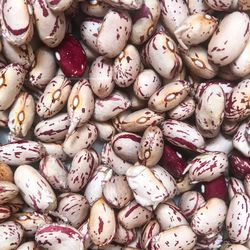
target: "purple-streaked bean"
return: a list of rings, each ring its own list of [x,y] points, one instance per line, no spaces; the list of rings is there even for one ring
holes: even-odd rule
[[[187,165],[181,154],[169,146],[167,145],[164,146],[163,155],[160,163],[173,177],[178,178],[180,178],[184,176],[184,174],[183,173]]]
[[[36,111],[39,116],[43,118],[48,118],[53,116],[62,110],[65,105],[70,94],[71,88],[70,81],[62,75],[58,75],[51,80],[46,87],[43,93],[40,97],[36,105]]]
[[[69,189],[73,192],[79,192],[85,187],[91,176],[93,172],[94,166],[94,160],[92,154],[86,149],[82,149],[82,150],[76,153],[72,161],[67,178],[68,184]]]
[[[191,87],[189,83],[185,81],[176,81],[167,84],[155,92],[150,98],[148,104],[149,108],[157,112],[164,112],[176,107],[178,105],[185,99],[191,90]]]
[[[162,129],[164,137],[170,142],[175,145],[179,147],[193,151],[195,151],[202,152],[205,146],[205,142],[204,139],[198,130],[194,127],[185,122],[177,121],[170,119],[168,119],[163,122],[162,123]]]
[[[230,81],[224,80],[207,80],[205,81],[201,81],[203,82],[199,83],[195,90],[195,99],[198,100],[199,100],[204,92],[209,86],[214,84],[219,85],[222,89],[225,95],[227,95],[231,93],[232,92],[235,85],[235,84]]]
[[[37,31],[40,38],[42,42],[46,44],[49,47],[55,47],[59,45],[63,39],[65,35],[66,31],[66,21],[65,16],[63,12],[57,13],[53,12],[49,7],[46,1],[44,0],[33,0],[32,4],[34,12]]]
[[[182,225],[188,225],[188,223],[185,217],[182,213],[180,209],[176,206],[170,203],[163,203],[158,205],[155,211],[156,218],[160,225],[162,230],[167,230],[174,227]]]
[[[133,133],[126,132],[122,132],[117,134],[111,140],[113,151],[114,149],[115,154],[123,160],[127,161],[131,163],[136,163],[138,160],[138,152],[141,140],[141,136],[138,135]]]
[[[85,189],[84,194],[90,205],[92,206],[94,202],[95,202],[102,197],[103,188],[106,182],[107,182],[111,179],[113,172],[111,171],[113,170],[108,167],[104,165],[99,165],[95,170]]]
[[[128,109],[120,113],[115,117],[112,120],[112,124],[114,127],[118,132],[122,132],[122,128],[121,125],[125,118],[132,113],[132,110],[130,109]]]
[[[182,61],[178,51],[176,43],[172,39],[172,38],[165,33],[163,32],[159,32],[153,36],[145,46],[146,52],[146,56],[149,63],[161,76],[167,79],[171,79],[175,77],[177,73],[181,70],[182,66]]]
[[[57,142],[64,139],[68,131],[70,124],[69,118],[67,113],[61,113],[47,120],[43,120],[37,124],[34,130],[34,134],[36,138],[44,142]]]
[[[133,25],[131,34],[130,39],[133,44],[138,45],[142,44],[148,40],[156,28],[157,23],[159,19],[161,11],[160,6],[160,4],[158,0],[144,0],[144,2],[141,8],[134,13],[133,13],[132,17]]]
[[[17,186],[20,190],[22,197],[26,203],[37,211],[41,211],[45,212],[48,211],[52,211],[56,209],[57,203],[56,197],[54,192],[45,178],[41,176],[37,170],[31,166],[27,165],[20,165],[16,170],[14,175],[14,179]]]
[[[35,59],[35,56],[32,48],[30,44],[24,44],[21,46],[17,46],[13,45],[6,40],[8,39],[2,38],[3,46],[3,54],[7,60],[11,63],[17,63],[23,66],[25,69],[29,69],[33,63]]]
[[[63,146],[61,144],[55,143],[42,143],[43,147],[44,146],[46,153],[46,155],[49,155],[61,160],[64,161],[67,159],[67,155],[66,154],[63,150]]]
[[[163,121],[164,119],[164,114],[160,114],[153,111],[147,108],[146,108],[139,110],[127,115],[122,120],[119,127],[122,131],[133,132],[138,132],[143,131],[148,127],[151,125],[156,125]]]
[[[99,29],[96,43],[99,53],[104,56],[109,58],[113,58],[120,54],[126,45],[130,35],[132,27],[132,21],[128,13],[125,11],[111,9],[107,13],[104,18],[100,29]]]
[[[245,246],[238,244],[232,244],[227,242],[223,244],[220,249],[223,250],[247,250],[250,249]]]
[[[100,139],[102,141],[110,141],[113,136],[115,135],[116,131],[115,127],[109,122],[100,122],[94,121],[93,123],[96,127],[98,134],[98,139]]]
[[[184,22],[189,15],[189,11],[186,2],[182,0],[161,0],[160,3],[161,3],[162,19],[164,26],[172,33]]]
[[[12,214],[15,213],[19,212],[24,206],[24,202],[20,196],[16,196],[16,197],[7,203],[6,204],[11,211]]]
[[[132,242],[135,238],[136,237],[136,233],[135,229],[130,229],[130,230],[125,228],[119,223],[117,223],[115,237],[114,235],[113,241],[120,244],[127,245]]]
[[[20,245],[19,246],[17,249],[18,250],[39,250],[37,244],[33,241],[29,241],[27,242],[26,242]]]
[[[109,96],[113,90],[115,85],[113,79],[113,63],[110,59],[106,58],[103,56],[98,56],[93,62],[90,68],[89,73],[89,80],[91,88],[95,95],[96,95],[100,98],[105,98]]]
[[[164,145],[163,136],[162,132],[160,128],[156,126],[149,126],[144,132],[142,139],[141,137],[140,145],[138,151],[138,153],[139,163],[143,165],[151,167],[157,164],[161,158],[163,153]]]
[[[112,144],[110,143],[105,143],[102,149],[101,156],[101,160],[103,164],[105,164],[111,168],[116,174],[121,175],[125,175],[127,170],[134,165],[130,164],[132,163],[127,162],[116,155],[112,147]]]
[[[89,152],[90,152],[93,158],[93,165],[94,169],[98,168],[96,167],[99,166],[101,161],[99,153],[93,148],[89,148]]]
[[[125,176],[117,175],[119,176],[113,176],[110,180],[106,182],[103,188],[103,195],[105,199],[108,203],[111,206],[119,209],[125,207],[133,198],[133,194],[129,186]]]
[[[139,228],[137,229],[136,230],[136,236],[134,240],[130,243],[127,246],[129,247],[125,247],[124,250],[137,250],[141,249],[140,241],[142,232],[142,230],[143,229]]]
[[[190,191],[192,188],[193,190],[194,185],[190,181],[189,175],[187,174],[185,175],[181,178],[176,181],[177,190],[177,194],[181,194],[185,192]]]
[[[15,198],[18,195],[19,191],[19,190],[17,186],[11,182],[7,181],[0,181],[0,205],[8,202]]]
[[[234,135],[237,131],[240,125],[240,122],[238,121],[230,121],[225,118],[223,122],[221,127],[223,132],[226,136],[230,136]]]
[[[198,210],[194,215],[191,221],[191,227],[194,232],[198,235],[205,236],[209,238],[214,236],[221,231],[222,228],[227,214],[227,208],[226,203],[222,200],[217,198],[213,198],[211,199],[210,199],[201,207]]]
[[[73,2],[75,0],[55,0],[57,1],[51,0],[46,0],[47,3],[50,9],[55,12],[62,12],[69,8]]]
[[[234,151],[233,150],[229,156],[230,168],[234,177],[241,179],[245,179],[243,178],[248,174],[250,174],[250,159],[239,152],[235,150]]]
[[[136,79],[136,78],[140,71],[141,64],[139,52],[135,46],[128,44],[120,54],[115,58],[113,66],[113,79],[117,86],[124,88],[130,86]]]
[[[27,237],[34,237],[37,230],[41,227],[47,224],[51,224],[52,222],[52,220],[48,215],[42,214],[35,212],[20,212],[22,213],[17,213],[12,216],[13,220],[21,225],[24,230],[24,236]]]
[[[89,233],[90,237],[94,244],[101,246],[107,244],[111,242],[115,235],[116,229],[116,222],[114,210],[101,198],[95,202],[91,208],[90,213],[88,226],[89,230]]]
[[[81,126],[88,121],[91,117],[94,111],[94,97],[88,80],[79,80],[73,87],[69,97],[67,107],[70,120],[70,125],[68,133],[70,135],[73,131],[76,128]]]
[[[84,249],[88,249],[91,246],[92,242],[89,235],[88,225],[88,221],[84,222],[78,229],[78,230],[82,236],[83,238]]]
[[[249,88],[250,80],[248,79],[247,79],[240,82],[227,97],[225,111],[225,117],[230,121],[237,122],[235,121],[240,121],[248,117],[250,113],[249,102],[250,89]]]
[[[242,181],[236,178],[232,177],[230,177],[228,181],[228,192],[229,200],[233,200],[232,199],[237,193],[241,194],[245,193],[245,189]]]
[[[88,15],[88,16],[97,17],[104,17],[109,9],[110,7],[109,5],[99,0],[86,0],[88,1],[83,1],[81,4],[81,8],[82,12]]]
[[[209,5],[207,5],[205,0],[188,0],[187,3],[190,14],[203,13],[213,12],[212,11],[208,6]]]
[[[33,25],[32,16],[33,12],[31,7],[29,1],[21,1],[10,0],[6,1],[1,1],[1,30],[3,35],[8,41],[14,45],[20,46],[27,43],[32,39],[33,35]]]
[[[223,152],[227,154],[228,154],[232,151],[233,147],[232,139],[225,136],[221,133],[219,133],[216,137],[210,140],[206,141],[205,151],[206,149],[206,151],[215,152],[215,151],[219,152]]]
[[[150,69],[146,69],[141,72],[140,72],[135,81],[133,85],[133,89],[136,96],[141,99],[143,100],[147,100],[159,89],[161,85],[161,81],[158,75],[154,70]]]
[[[195,111],[195,109],[196,105],[194,99],[191,97],[187,96],[181,103],[174,108],[170,110],[167,112],[167,116],[172,119],[182,121],[192,116]]]
[[[155,207],[169,196],[168,190],[164,187],[163,183],[156,177],[150,169],[142,165],[137,165],[132,167],[131,167],[127,170],[126,175],[128,183],[133,192],[136,201],[141,205],[147,207],[147,206],[151,206]]]
[[[250,52],[250,39],[248,39],[247,43],[244,49],[241,53],[237,58],[237,59],[233,61],[230,65],[230,68],[233,74],[239,77],[243,77],[247,76],[250,72],[250,68],[249,70],[250,65],[250,61],[248,55]]]
[[[247,125],[247,123],[245,122],[241,124],[236,134],[234,135],[233,140],[233,144],[234,148],[241,152],[245,157],[250,157],[250,144],[247,140],[244,133]],[[250,111],[250,108],[249,109]]]
[[[30,129],[33,123],[35,115],[35,103],[32,95],[26,92],[21,92],[19,95],[11,108],[9,113],[8,126],[11,132],[12,133],[16,136],[21,137],[25,137]]]
[[[97,41],[97,39],[98,33],[101,28],[102,24],[102,20],[95,18],[85,18],[80,27],[81,37],[84,43],[91,49],[96,52],[98,52]]]
[[[186,50],[187,50],[189,46],[197,45],[205,41],[210,38],[216,29],[218,24],[218,19],[214,17],[204,13],[198,13],[190,16],[186,18],[184,22],[174,31],[174,33],[180,45]]]
[[[66,169],[61,161],[53,156],[47,155],[49,156],[46,156],[40,161],[39,166],[39,171],[42,176],[46,179],[53,188],[57,190],[62,191],[66,190],[68,186],[67,183],[67,176],[68,174]]]
[[[236,194],[231,201],[229,205],[228,211],[226,219],[226,227],[228,235],[229,238],[232,243],[239,243],[241,244],[246,243],[249,237],[250,226],[249,213],[250,201],[249,197],[245,194]]]
[[[224,175],[221,175],[221,176],[209,182],[203,182],[200,187],[201,194],[203,195],[206,201],[212,198],[218,198],[223,200],[226,201],[228,197],[228,190],[226,180]]]
[[[156,235],[160,233],[160,225],[157,220],[151,220],[143,227],[140,242],[140,246],[141,244],[142,249],[147,249],[147,248],[149,244],[151,239]]]
[[[208,45],[208,53],[210,61],[218,65],[223,66],[229,64],[235,60],[241,53],[246,45],[250,34],[249,25],[250,20],[247,14],[242,12],[236,12],[229,14],[224,17],[218,26],[217,31],[213,35]],[[241,26],[241,29],[237,28]],[[231,36],[232,33],[235,36]],[[239,39],[235,39],[236,36]],[[234,24],[237,22],[237,25]]]
[[[103,2],[107,3],[112,6],[119,8],[125,9],[132,10],[140,9],[141,8],[143,4],[143,0],[103,0]]]
[[[48,224],[38,229],[35,236],[36,244],[37,242],[38,246],[49,250],[53,250],[57,249],[64,250],[71,249],[69,248],[80,250],[84,250],[83,239],[83,237],[78,230],[68,225],[59,224],[53,223],[55,224]]]
[[[0,127],[7,127],[8,123],[8,112],[6,111],[0,111]]]
[[[46,87],[46,86],[51,80],[54,76],[56,72],[56,61],[52,51],[49,48],[45,47],[41,47],[39,48],[38,48],[35,54],[35,60],[32,66],[28,76],[29,84],[40,89]]]
[[[182,56],[186,66],[188,67],[191,72],[198,76],[206,79],[210,79],[216,76],[218,72],[218,66],[217,66],[208,60],[208,56],[207,51],[204,47],[200,46],[190,47],[187,51],[182,51]]]
[[[0,146],[0,161],[7,164],[17,166],[23,164],[28,164],[36,162],[40,160],[45,154],[45,150],[41,143],[33,141],[23,140],[19,140],[14,142],[13,142]]]
[[[200,98],[196,107],[196,125],[200,132],[203,136],[208,138],[212,138],[217,136],[220,130],[220,127],[223,121],[224,116],[225,102],[225,96],[223,91],[221,87],[216,84],[212,84],[206,88]]]
[[[85,149],[91,147],[94,142],[96,141],[97,137],[97,131],[96,126],[91,123],[85,123],[84,125],[80,127],[75,129],[65,140],[63,144],[63,149],[66,154],[70,157],[74,157],[77,153],[83,149]]]
[[[223,242],[223,235],[220,233],[216,235],[215,236],[210,238],[205,236],[198,236],[196,247],[192,249],[194,250],[207,249],[221,249],[221,246]]]
[[[132,229],[140,227],[147,223],[151,218],[153,216],[152,212],[144,207],[139,205],[136,201],[132,201],[132,202],[118,212],[117,218],[120,224],[127,229]]]
[[[26,71],[21,65],[17,64],[10,64],[4,68],[0,71],[0,88],[1,86],[0,94],[0,111],[5,110],[9,108],[13,103],[18,95],[23,85],[25,77],[27,72]]]
[[[221,152],[207,152],[209,153],[204,153],[197,156],[192,160],[189,163],[187,167],[184,172],[184,174],[188,172],[189,174],[190,181],[193,183],[204,182],[202,181],[207,182],[211,181],[215,179],[221,175],[227,170],[228,166],[228,159],[226,154]]]
[[[1,234],[0,240],[1,250],[10,250],[15,249],[21,244],[23,237],[23,230],[20,224],[17,223],[13,221],[6,221],[8,222],[1,223],[0,226],[0,236]]]
[[[96,98],[94,111],[93,118],[98,121],[107,121],[113,118],[123,111],[129,108],[131,104],[131,103],[127,95],[122,92],[118,90],[114,91],[114,92],[104,99],[102,99]]]
[[[79,194],[73,193],[65,193],[58,196],[58,206],[56,211],[63,217],[67,219],[68,223],[75,228],[78,228],[83,222],[87,217],[89,212],[89,206],[87,201],[85,197]]]
[[[212,9],[218,11],[226,11],[233,10],[237,8],[238,1],[230,0],[205,0],[206,4]]]
[[[174,197],[176,195],[177,191],[176,182],[172,175],[169,174],[165,169],[158,165],[155,166],[150,169],[154,175],[163,185],[167,192],[167,195],[165,200],[167,200]]]
[[[197,237],[195,234],[188,225],[181,225],[161,232],[161,233],[153,237],[150,243],[150,249],[157,250],[162,250],[160,249],[169,250],[176,250],[180,249],[189,250],[193,249],[196,243]]]
[[[183,193],[180,199],[179,204],[180,209],[182,213],[187,219],[191,219],[199,208],[205,203],[205,199],[203,197],[199,192],[195,191],[188,191],[184,193]]]

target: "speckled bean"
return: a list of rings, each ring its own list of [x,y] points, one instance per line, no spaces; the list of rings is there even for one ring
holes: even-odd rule
[[[88,121],[91,117],[94,111],[94,98],[92,90],[91,90],[89,81],[84,79],[77,82],[73,87],[69,97],[67,107],[70,120],[70,126],[68,132],[68,136],[72,133],[74,129],[81,126]]]
[[[28,205],[33,208],[37,211],[42,211],[46,212],[55,210],[57,205],[56,197],[54,192],[47,181],[42,177],[36,169],[31,166],[27,165],[20,165],[16,170],[14,175],[14,179],[17,186],[20,190],[23,198]]]
[[[239,243],[241,244],[246,243],[249,237],[250,224],[249,215],[250,200],[248,196],[245,194],[236,194],[231,201],[229,205],[228,211],[226,219],[226,227],[228,235],[229,238],[232,243]]]
[[[101,198],[92,205],[90,212],[89,221],[88,225],[89,229],[89,234],[92,241],[97,245],[101,246],[107,244],[111,242],[115,235],[116,229],[116,222],[114,210],[106,203],[104,199]]]
[[[19,94],[19,95],[11,108],[9,113],[8,126],[10,130],[15,136],[20,137],[25,137],[30,129],[33,123],[35,115],[35,103],[32,95],[26,92],[23,92]]]
[[[82,149],[82,150],[76,153],[72,161],[67,178],[68,184],[69,189],[73,192],[80,192],[83,188],[88,182],[90,177],[93,172],[94,164],[94,160],[92,154],[86,149]]]
[[[216,31],[213,35],[208,45],[208,50],[209,60],[218,65],[223,66],[229,64],[235,60],[241,53],[246,45],[250,34],[249,23],[249,18],[247,14],[242,12],[233,12],[225,16],[220,23]],[[241,26],[241,29],[237,28]],[[231,36],[232,33],[235,36]],[[237,39],[234,38],[237,37]]]
[[[68,188],[67,181],[67,176],[68,174],[66,169],[61,161],[55,157],[50,155],[45,157],[40,161],[39,166],[39,171],[42,176],[46,179],[53,188],[57,190],[62,191],[66,190]]]
[[[68,131],[70,124],[69,118],[67,113],[61,113],[47,120],[43,120],[37,124],[34,130],[34,135],[40,140],[44,142],[57,142],[64,139]]]
[[[58,75],[51,80],[46,87],[43,93],[36,104],[36,111],[39,116],[43,118],[48,118],[53,116],[62,110],[65,105],[70,94],[71,88],[70,81],[62,75]]]

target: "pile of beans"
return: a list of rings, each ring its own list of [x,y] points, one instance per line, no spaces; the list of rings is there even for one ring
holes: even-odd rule
[[[89,249],[124,250],[207,250],[211,249],[234,250],[250,250],[250,14],[250,0],[0,0],[1,35],[0,40],[0,131],[2,138],[0,149],[0,250],[85,250]]]

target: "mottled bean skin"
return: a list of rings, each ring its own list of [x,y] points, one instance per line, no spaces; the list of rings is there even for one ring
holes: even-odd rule
[[[249,25],[249,18],[247,14],[242,12],[234,12],[229,14],[223,18],[219,25],[217,29],[214,33],[209,43],[208,47],[208,51],[209,59],[217,65],[222,66],[229,64],[233,61],[240,55],[244,48],[248,40],[250,32]],[[233,32],[234,36],[230,36]],[[236,36],[239,39],[235,39]],[[240,25],[241,29],[238,28]]]

